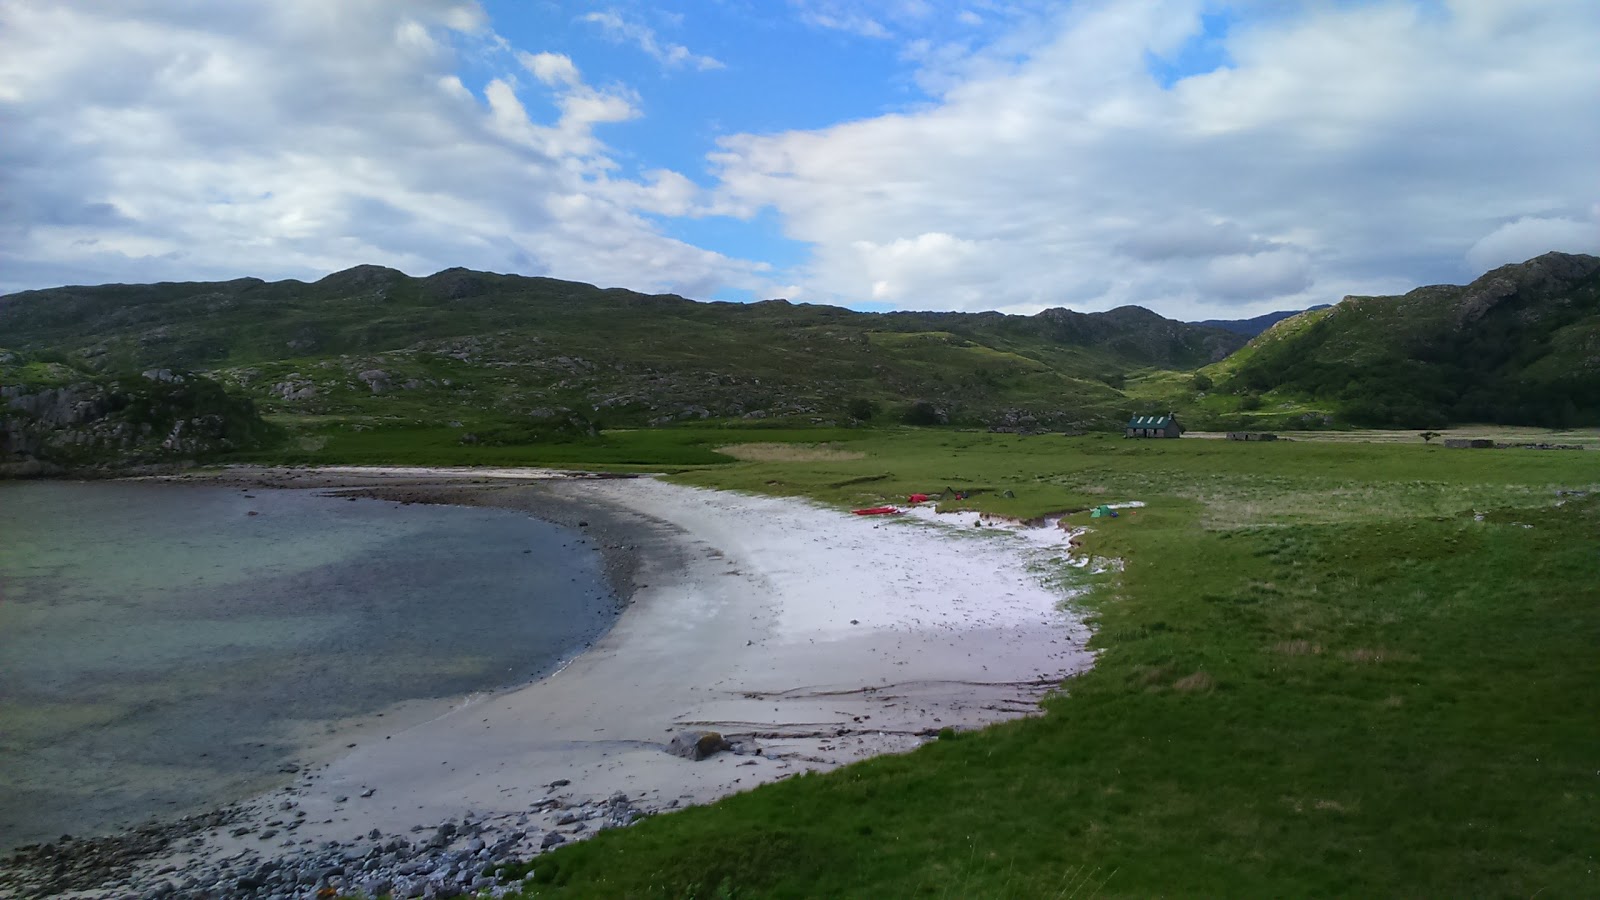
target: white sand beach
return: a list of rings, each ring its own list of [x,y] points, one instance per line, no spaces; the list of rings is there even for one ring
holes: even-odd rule
[[[944,728],[968,729],[1038,712],[1038,698],[1092,663],[1086,627],[1063,604],[1068,595],[1040,579],[1039,564],[1067,554],[1069,533],[1056,528],[1020,529],[942,523],[939,516],[860,517],[807,502],[692,488],[643,478],[575,482],[566,495],[632,510],[667,530],[683,550],[681,563],[646,562],[635,578],[641,587],[610,633],[556,674],[522,688],[481,696],[403,728],[404,715],[369,720],[326,767],[307,773],[299,784],[251,803],[255,832],[213,837],[199,857],[292,851],[291,845],[364,839],[373,828],[387,836],[466,817],[510,834],[532,849],[552,830],[571,840],[593,831],[595,811],[618,791],[643,814],[704,802],[809,770],[826,770],[876,754],[912,750]],[[673,734],[688,730],[717,731],[742,747],[695,762],[666,752]],[[270,843],[260,839],[269,818],[285,819],[291,806],[301,825]]]

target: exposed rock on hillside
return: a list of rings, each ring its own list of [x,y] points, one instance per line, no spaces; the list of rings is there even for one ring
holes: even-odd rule
[[[99,379],[57,364],[53,367],[27,364],[19,354],[3,354],[0,367],[0,475],[27,476],[110,462],[121,464],[198,460],[227,451],[253,448],[270,439],[275,431],[260,419],[250,401],[228,396],[218,384],[202,377],[160,369],[118,379]]]

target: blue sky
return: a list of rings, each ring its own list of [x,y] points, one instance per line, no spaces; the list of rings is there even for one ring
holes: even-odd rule
[[[936,99],[917,81],[918,61],[907,48],[907,42],[943,43],[968,49],[988,43],[1022,20],[1033,20],[1048,7],[983,8],[877,4],[843,5],[760,3],[705,3],[669,12],[650,4],[612,5],[486,0],[483,5],[499,35],[515,46],[538,47],[568,56],[583,69],[627,86],[637,96],[642,116],[608,126],[604,134],[624,175],[638,179],[651,169],[670,168],[711,189],[717,181],[706,160],[721,135],[806,130],[918,108]],[[731,256],[763,260],[785,270],[805,261],[808,245],[784,236],[779,216],[770,208],[745,218],[716,215],[697,218],[654,217],[663,234]],[[1232,6],[1218,3],[1205,9],[1198,30],[1176,49],[1146,54],[1150,78],[1163,86],[1228,65],[1222,40],[1237,14]],[[497,72],[491,64],[469,67],[470,83],[480,90]],[[714,299],[759,300],[749,289],[725,288]],[[658,58],[667,47],[679,47],[696,57],[673,63]],[[858,300],[850,305],[865,308],[884,306]],[[655,54],[639,40],[648,32]]]
[[[597,81],[621,84],[638,97],[639,118],[610,125],[603,132],[623,175],[637,179],[658,168],[673,169],[710,190],[717,182],[707,158],[722,135],[814,129],[913,108],[931,99],[914,78],[917,67],[894,32],[910,26],[919,40],[981,41],[1015,20],[1013,15],[971,13],[965,22],[942,16],[931,6],[922,14],[893,16],[893,8],[816,5],[813,10],[776,3],[702,3],[667,12],[652,4],[610,5],[489,0],[483,3],[497,33],[513,45],[564,54]],[[778,215],[768,208],[749,216],[652,217],[665,235],[730,256],[762,260],[781,270],[796,267],[807,259],[806,243],[785,238]],[[1151,59],[1165,73],[1209,61],[1205,50],[1170,60]],[[499,72],[492,63],[468,66],[469,83],[479,89]],[[722,288],[712,298],[728,300],[763,299],[744,288]],[[692,55],[677,63],[659,58],[672,46]]]
[[[1236,317],[1476,276],[1490,267],[1552,250],[1600,252],[1600,116],[1584,115],[1600,92],[1591,39],[1600,29],[1600,4],[1584,0],[1072,0],[714,0],[676,5],[528,0],[240,0],[221,5],[177,0],[0,0],[0,292],[78,282],[314,277],[351,265],[378,262],[418,275],[457,265],[719,299],[787,298],[867,309],[1094,310],[1135,303],[1178,318]]]

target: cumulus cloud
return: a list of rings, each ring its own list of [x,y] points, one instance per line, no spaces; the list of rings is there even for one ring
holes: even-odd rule
[[[726,208],[776,210],[787,235],[814,246],[813,259],[796,277],[816,300],[890,296],[901,305],[1029,310],[1061,304],[1093,309],[1138,302],[1173,315],[1245,314],[1361,292],[1472,278],[1492,259],[1593,244],[1590,208],[1600,197],[1592,154],[1600,142],[1600,117],[1586,114],[1600,90],[1591,37],[1600,31],[1600,4],[1562,0],[1307,4],[1206,36],[1203,0],[1163,0],[1147,3],[1084,2],[1003,45],[940,61],[933,102],[909,110],[817,130],[727,136],[713,156]],[[1166,84],[1151,74],[1151,59],[1179,59],[1191,41],[1219,40],[1229,64]],[[942,252],[925,237],[944,234],[982,252]],[[895,247],[927,248],[915,264],[890,266]]]
[[[218,4],[165,0],[118,3],[5,0],[0,12],[0,290],[68,283],[239,277],[314,277],[357,263],[380,263],[423,274],[455,264],[705,295],[723,287],[764,285],[763,265],[723,256],[667,238],[647,216],[661,210],[688,210],[698,202],[693,185],[674,173],[656,172],[643,183],[619,178],[601,129],[641,114],[636,98],[623,89],[593,87],[571,59],[553,53],[510,53],[475,3],[462,0],[257,0]],[[476,94],[455,74],[467,52],[502,59],[506,66]]]
[[[1597,251],[1600,187],[1591,153],[1600,143],[1600,70],[1591,61],[1600,5],[1582,0],[1380,0],[1356,4],[1230,4],[1240,17],[1224,35],[1206,33],[1210,0],[1057,3],[1052,0],[792,0],[775,14],[887,41],[925,93],[904,110],[815,130],[727,136],[711,153],[712,192],[679,172],[652,167],[647,146],[625,156],[606,142],[613,129],[648,113],[636,93],[563,54],[509,46],[474,0],[122,0],[0,0],[0,290],[65,283],[237,277],[307,277],[370,261],[421,273],[459,264],[706,296],[726,287],[852,304],[1032,312],[1051,305],[1095,310],[1135,302],[1178,317],[1232,316],[1473,277],[1484,269],[1552,249]],[[759,214],[770,208],[786,236],[811,246],[809,261],[782,273],[667,238],[660,217]],[[671,43],[619,12],[593,12],[584,22],[672,67],[715,68],[716,60]],[[1174,81],[1152,75],[1200,42],[1227,64]],[[644,172],[627,178],[619,159]]]
[[[708,55],[696,54],[683,45],[660,41],[653,29],[640,22],[628,20],[616,10],[589,13],[581,17],[582,21],[595,25],[612,40],[631,43],[667,68],[689,67],[704,71],[725,68],[722,62]]]

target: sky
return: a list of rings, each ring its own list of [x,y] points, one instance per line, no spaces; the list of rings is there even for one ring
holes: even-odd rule
[[[1553,250],[1600,253],[1600,14],[1596,0],[876,0],[707,0],[679,4],[511,0],[0,0],[0,293],[55,285],[251,277],[313,279],[356,264],[381,264],[422,276],[454,265],[737,302],[776,297],[869,310],[1103,310],[1134,303],[1178,319],[1235,318],[1436,283],[1463,283],[1492,267]]]

